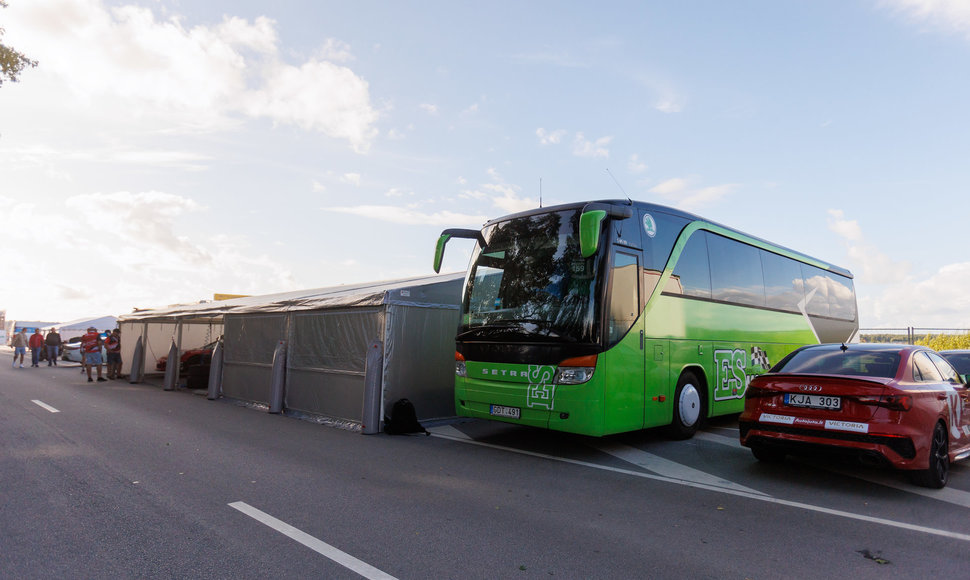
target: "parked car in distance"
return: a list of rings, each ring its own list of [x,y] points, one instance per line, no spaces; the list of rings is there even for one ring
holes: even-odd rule
[[[970,457],[970,403],[967,384],[949,362],[927,347],[892,344],[824,344],[803,347],[791,353],[768,372],[752,379],[745,396],[745,406],[739,420],[741,444],[750,448],[759,461],[780,462],[788,454],[814,453],[847,454],[868,463],[886,465],[910,472],[914,482],[925,487],[942,488],[948,481],[951,462]]]
[[[187,350],[182,353],[180,357],[180,374],[185,374],[190,367],[197,365],[207,365],[211,363],[211,358],[215,345],[220,341],[216,340],[201,347]],[[156,366],[156,370],[162,372],[166,371],[168,355],[157,358]]]
[[[83,362],[83,355],[81,352],[81,344],[79,339],[76,341],[62,344],[61,349],[61,359],[65,361],[79,362]],[[106,360],[106,352],[102,346],[102,361]]]
[[[938,351],[940,355],[948,361],[957,371],[961,375],[967,380],[967,376],[970,375],[970,349],[956,349],[948,350]]]
[[[61,346],[61,359],[67,361],[82,362],[82,355],[80,349],[80,342],[75,342],[71,343],[66,343]]]

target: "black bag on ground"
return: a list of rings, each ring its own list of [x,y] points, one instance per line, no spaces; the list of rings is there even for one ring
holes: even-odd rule
[[[391,410],[390,417],[385,416],[384,425],[384,431],[389,434],[397,434],[424,433],[429,436],[431,434],[419,423],[414,405],[406,398],[402,398],[394,403]]]

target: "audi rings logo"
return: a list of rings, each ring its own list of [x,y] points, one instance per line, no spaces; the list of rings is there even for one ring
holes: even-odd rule
[[[797,388],[804,392],[820,392],[822,389],[822,387],[817,385],[801,385]]]

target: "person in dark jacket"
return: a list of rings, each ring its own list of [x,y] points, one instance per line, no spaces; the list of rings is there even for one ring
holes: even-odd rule
[[[46,349],[47,351],[48,366],[57,366],[57,361],[62,343],[62,341],[57,329],[52,327],[49,331],[45,338]]]

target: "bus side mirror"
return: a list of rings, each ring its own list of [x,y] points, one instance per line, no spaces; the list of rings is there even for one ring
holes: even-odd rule
[[[597,253],[602,224],[607,215],[606,211],[601,209],[595,209],[593,210],[585,211],[581,214],[579,223],[580,243],[581,254],[583,258],[589,258]]]
[[[581,253],[583,258],[589,258],[597,253],[601,231],[603,221],[608,217],[619,220],[631,218],[634,214],[632,207],[600,202],[590,202],[584,207],[580,216],[579,227]]]
[[[437,240],[433,266],[436,273],[440,273],[440,270],[443,258],[445,246],[452,237],[461,238],[473,239],[478,241],[480,247],[484,248],[485,242],[483,235],[479,230],[461,229],[446,229],[441,234]]]
[[[433,266],[435,273],[440,273],[441,264],[443,259],[444,251],[446,243],[452,236],[442,233],[437,240],[434,258],[434,262]]]

